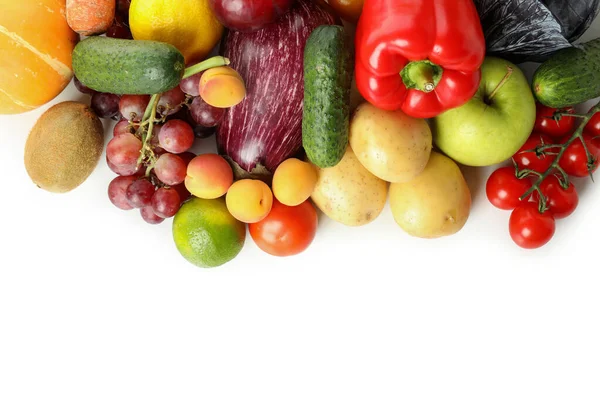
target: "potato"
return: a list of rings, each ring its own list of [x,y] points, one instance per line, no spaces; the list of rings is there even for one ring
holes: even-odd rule
[[[427,164],[432,148],[432,134],[428,124],[425,120],[412,118],[401,111],[387,111],[379,109],[368,103],[362,103],[356,110],[351,120],[349,138],[350,145],[361,163],[374,175],[388,182],[408,182],[422,172]]]
[[[321,169],[317,167],[318,178],[316,186],[311,198],[317,207],[330,218],[347,226],[361,226],[373,221],[379,216],[385,206],[387,198],[388,183],[378,178],[365,169],[358,160],[349,145],[342,159],[335,167]]]
[[[469,188],[458,166],[450,158],[433,151],[425,170],[417,177],[408,183],[394,183],[390,185],[390,205],[393,216],[397,224],[410,235],[422,238],[436,238],[455,234],[463,228],[469,216],[471,204],[471,196]]]

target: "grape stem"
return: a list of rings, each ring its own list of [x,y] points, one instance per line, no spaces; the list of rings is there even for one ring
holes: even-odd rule
[[[556,149],[560,149],[557,154],[553,162],[544,173],[536,174],[538,177],[530,189],[522,195],[520,199],[523,200],[536,191],[540,194],[540,213],[546,211],[546,203],[545,198],[542,194],[540,187],[543,181],[556,170],[561,173],[563,180],[561,180],[561,185],[568,184],[568,174],[558,165],[566,150],[575,140],[580,139],[585,150],[588,162],[588,170],[591,170],[596,160],[594,156],[590,153],[583,137],[583,132],[585,127],[594,114],[600,111],[600,101],[590,110],[589,114],[575,115],[567,113],[561,113],[565,116],[574,116],[581,119],[580,125],[566,142],[562,144],[552,144],[539,146],[537,150],[541,151],[552,148]],[[524,174],[531,173],[528,169]]]
[[[154,94],[151,98],[149,103],[145,111],[142,123],[148,122],[148,127],[146,133],[142,132],[142,136],[143,140],[142,147],[138,161],[138,165],[142,164],[145,159],[154,160],[154,151],[150,148],[149,143],[152,137],[152,135],[156,113],[156,110],[160,96],[160,94]],[[146,177],[148,177],[154,165],[154,162],[151,162],[147,168],[145,173]]]

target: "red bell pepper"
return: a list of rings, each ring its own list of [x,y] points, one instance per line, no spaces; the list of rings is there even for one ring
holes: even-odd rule
[[[357,87],[363,97],[378,108],[389,110],[403,110],[406,114],[418,118],[432,118],[447,110],[463,105],[473,97],[479,86],[481,78],[480,68],[485,56],[486,45],[478,14],[472,0],[366,0],[358,23],[356,35],[356,62],[355,71]]]

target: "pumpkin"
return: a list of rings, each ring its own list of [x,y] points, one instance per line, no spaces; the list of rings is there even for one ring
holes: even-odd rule
[[[65,0],[0,0],[0,114],[17,114],[35,109],[55,98],[70,82],[73,75],[71,65],[71,53],[80,36],[72,31],[66,21]]]

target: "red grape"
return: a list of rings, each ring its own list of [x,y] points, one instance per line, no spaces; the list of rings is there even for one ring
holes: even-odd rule
[[[125,177],[121,176],[118,176],[111,181],[108,187],[108,194],[109,198],[113,205],[120,209],[125,210],[129,210],[134,209],[127,200],[126,193],[127,189],[136,179],[136,177],[130,176]]]
[[[124,134],[132,134],[135,132],[133,127],[131,126],[127,120],[122,120],[117,123],[113,129],[113,136],[115,137]]]
[[[177,191],[180,197],[181,203],[185,202],[185,201],[191,197],[191,194],[187,189],[184,183],[183,183],[176,185],[172,186],[173,189]]]
[[[156,162],[154,167],[154,171],[158,179],[167,185],[172,186],[182,183],[185,179],[187,171],[187,165],[179,156],[169,153],[165,153],[160,156]]]
[[[127,200],[130,205],[135,208],[140,208],[150,206],[152,197],[155,192],[155,187],[149,180],[145,179],[138,179],[129,185],[126,191]]]
[[[167,151],[172,153],[177,154],[187,151],[192,147],[195,139],[193,129],[185,122],[181,120],[169,120],[161,128],[158,137],[160,145],[163,148]]]
[[[107,37],[122,39],[133,39],[132,33],[131,33],[130,29],[126,26],[115,22],[107,29],[106,34]]]
[[[124,166],[115,166],[107,157],[107,164],[112,171],[118,175],[123,176],[127,176],[140,175],[144,170],[142,165],[132,164]]]
[[[120,100],[119,109],[123,117],[128,120],[135,122],[140,122],[150,101],[150,96],[146,95],[123,95]]]
[[[111,118],[120,119],[119,110],[119,105],[120,99],[118,95],[107,93],[103,93],[97,92],[92,95],[91,102],[91,107],[96,114],[101,118],[105,118],[106,119]]]
[[[164,93],[162,93],[157,104],[157,110],[160,115],[165,115],[169,116],[174,114],[178,112],[182,107],[182,106],[185,101],[185,95],[182,91],[178,85],[176,87]]]
[[[142,143],[138,138],[133,135],[120,135],[111,139],[108,144],[106,150],[106,157],[109,162],[118,167],[122,167],[135,168],[142,148]]]
[[[194,133],[195,137],[202,139],[208,138],[216,133],[216,127],[209,127],[209,128],[201,126],[202,125],[198,125],[194,127]]]
[[[187,78],[181,80],[179,86],[183,92],[191,96],[196,97],[200,95],[199,89],[199,85],[202,73],[198,73]]]
[[[197,155],[191,152],[184,152],[178,155],[184,161],[187,166],[191,160],[197,156]]]
[[[159,188],[154,194],[151,200],[152,208],[155,214],[160,217],[164,218],[168,218],[172,217],[176,214],[179,209],[181,204],[181,200],[179,194],[176,189],[170,188]]]
[[[117,0],[116,5],[116,11],[126,22],[128,19],[129,11],[131,0]]]
[[[226,109],[214,107],[208,104],[200,97],[195,97],[190,106],[190,112],[191,116],[196,123],[204,127],[214,127],[220,124],[224,117]]]
[[[74,77],[74,85],[78,91],[84,94],[93,95],[98,92],[86,86],[77,79],[77,77]]]
[[[155,214],[152,207],[151,206],[147,206],[140,209],[140,213],[144,221],[150,224],[159,224],[163,222],[165,218],[162,218]]]

